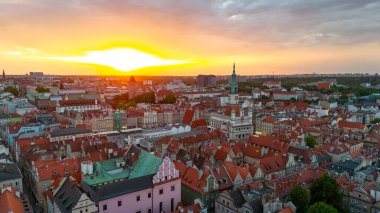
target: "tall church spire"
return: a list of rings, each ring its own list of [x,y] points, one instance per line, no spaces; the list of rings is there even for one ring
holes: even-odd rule
[[[235,64],[234,62],[233,67],[233,71],[231,76],[230,87],[230,94],[237,94],[238,92],[238,87],[236,75]]]
[[[6,79],[5,72],[3,68],[3,79]]]

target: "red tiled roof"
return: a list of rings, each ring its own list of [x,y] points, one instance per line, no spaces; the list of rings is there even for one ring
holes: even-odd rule
[[[169,95],[175,95],[175,93],[170,90],[165,90],[161,89],[155,94],[159,97],[163,97]]]
[[[279,213],[294,213],[294,211],[289,207],[286,208],[278,212]]]
[[[90,105],[95,105],[96,99],[82,99],[78,100],[63,100],[59,101],[60,106],[73,106]]]
[[[182,123],[190,125],[192,120],[193,120],[194,115],[194,111],[192,110],[186,110],[186,111],[183,118]]]
[[[200,127],[203,126],[207,126],[207,123],[205,119],[197,119],[199,120],[195,120],[191,122],[191,127],[194,128]]]
[[[2,194],[0,190],[0,213],[7,213],[11,212],[16,213],[23,213],[25,212],[23,204],[20,198],[16,196],[16,189],[12,188],[5,188],[3,193]]]
[[[76,172],[80,172],[80,164],[77,158],[69,158],[69,159],[61,160],[56,159],[50,160],[39,160],[35,161],[34,166],[35,167],[37,168],[37,172],[39,177],[39,181],[47,180],[52,179],[57,176],[65,176],[76,173]],[[68,169],[68,173],[64,173],[66,168]],[[54,175],[54,171],[56,171],[56,175]],[[77,170],[75,172],[74,166]]]
[[[186,207],[178,207],[182,209],[181,210],[179,209],[172,212],[173,213],[200,213],[201,209],[201,207],[199,203],[197,203],[190,206]]]
[[[285,169],[286,167],[287,159],[288,158],[281,155],[277,155],[277,156],[266,157],[266,158],[261,159],[259,165],[264,174],[267,174]]]
[[[276,123],[277,120],[275,118],[271,117],[266,117],[268,118],[264,118],[262,121],[262,122],[271,123]]]
[[[17,122],[17,123],[10,124],[8,125],[9,131],[10,134],[14,134],[18,133],[22,126],[22,124]]]
[[[326,82],[318,82],[316,85],[317,88],[320,89],[329,89],[330,87],[330,83]]]
[[[343,128],[358,129],[364,129],[365,127],[366,126],[362,123],[356,122],[351,122],[342,120],[342,122],[341,120],[338,124],[339,128]]]

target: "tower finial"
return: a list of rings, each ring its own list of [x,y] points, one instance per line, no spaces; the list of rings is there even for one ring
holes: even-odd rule
[[[233,73],[235,73],[235,61],[233,64]]]

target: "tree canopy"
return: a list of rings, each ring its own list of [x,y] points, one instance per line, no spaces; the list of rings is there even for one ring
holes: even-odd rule
[[[14,96],[18,96],[19,94],[19,90],[18,92],[17,88],[11,86],[7,86],[6,89],[5,87],[3,91],[6,92],[8,92],[14,95]]]
[[[299,185],[292,189],[290,196],[290,198],[292,202],[297,208],[297,212],[304,213],[306,213],[308,207],[309,201],[309,194],[308,192],[303,186]]]
[[[310,188],[311,202],[312,203],[320,202],[324,202],[331,205],[338,210],[341,210],[341,205],[343,196],[341,192],[339,191],[340,187],[339,185],[334,178],[326,174],[325,175],[321,177],[314,180]]]
[[[37,93],[41,93],[50,92],[50,90],[49,89],[42,86],[37,86],[35,90],[36,90]]]
[[[373,124],[375,124],[380,123],[380,118],[376,118],[370,122]]]
[[[323,202],[317,202],[312,205],[307,212],[308,213],[338,213],[338,212],[334,207]],[[297,207],[297,211],[298,213],[298,209]]]
[[[306,145],[311,148],[315,148],[314,147],[317,143],[315,137],[314,137],[311,135],[307,135],[305,138]]]
[[[111,105],[114,107],[112,108],[126,109],[124,108],[134,107],[138,104],[136,103],[155,103],[155,94],[154,92],[150,92],[148,93],[144,93],[134,97],[135,98],[129,99],[128,93],[126,93],[119,95],[114,96]]]
[[[163,100],[163,103],[168,104],[174,104],[176,101],[176,97],[174,95],[170,94],[169,94],[165,96]]]

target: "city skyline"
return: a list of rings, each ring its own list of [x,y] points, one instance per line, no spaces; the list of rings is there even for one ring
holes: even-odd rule
[[[170,1],[166,0],[154,1],[46,1],[0,0],[0,7],[3,11],[0,15],[0,24],[2,31],[0,42],[1,67],[10,75],[29,73],[31,71],[41,71],[47,74],[68,75],[129,75],[194,76],[200,74],[229,75],[231,65],[235,60],[240,75],[268,75],[330,73],[379,73],[380,63],[377,57],[380,53],[380,41],[378,35],[380,31],[380,3],[375,1],[290,1],[279,3],[272,1]]]

